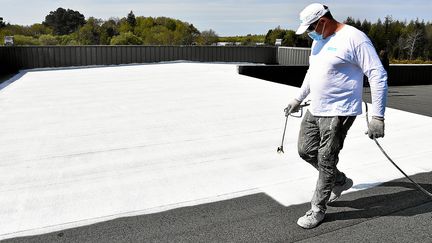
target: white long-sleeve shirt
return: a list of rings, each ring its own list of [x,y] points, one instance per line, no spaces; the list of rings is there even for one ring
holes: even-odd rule
[[[355,116],[362,113],[362,101],[363,75],[367,75],[370,85],[372,100],[372,107],[371,116],[377,116],[384,117],[387,93],[387,74],[370,40],[364,33],[349,25],[345,25],[344,27],[334,34],[321,41],[314,41],[312,45],[309,61],[310,65],[296,100],[302,101],[309,95],[311,102],[309,109],[312,114],[316,116]]]

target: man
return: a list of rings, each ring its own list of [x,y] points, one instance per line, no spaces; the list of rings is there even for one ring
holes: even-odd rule
[[[301,25],[295,34],[301,34],[305,32],[313,39],[309,61],[310,65],[297,97],[291,101],[286,109],[287,114],[297,111],[302,101],[309,95],[311,104],[302,121],[298,141],[298,150],[300,157],[316,168],[319,173],[317,184],[311,203],[311,209],[304,216],[299,218],[297,224],[304,228],[314,228],[324,219],[328,203],[336,200],[342,192],[352,187],[353,181],[337,169],[338,155],[343,146],[346,135],[356,116],[362,113],[362,101],[363,75],[367,76],[370,84],[372,96],[372,119],[368,128],[368,134],[370,138],[384,137],[384,116],[387,92],[387,75],[371,42],[365,34],[351,26],[340,23],[333,18],[328,7],[318,3],[314,3],[307,6],[300,14]]]

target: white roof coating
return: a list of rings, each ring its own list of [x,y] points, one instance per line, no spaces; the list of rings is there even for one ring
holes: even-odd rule
[[[43,233],[100,222],[120,217],[146,214],[263,192],[285,206],[308,202],[312,196],[317,176],[315,169],[300,159],[295,150],[300,119],[289,117],[283,155],[275,152],[280,144],[285,120],[283,109],[296,92],[297,88],[239,75],[235,64],[195,63],[167,63],[158,64],[102,67],[94,68],[23,71],[19,79],[0,90],[0,239]],[[379,142],[408,175],[432,171],[430,139],[432,135],[431,118],[388,108],[386,115],[386,136]],[[364,116],[359,116],[349,132],[340,156],[339,168],[354,180],[354,187],[349,191],[364,189],[402,176],[379,151],[374,142],[364,135],[366,128]]]

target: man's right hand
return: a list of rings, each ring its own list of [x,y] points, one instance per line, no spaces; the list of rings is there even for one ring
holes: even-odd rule
[[[288,106],[284,109],[285,113],[285,116],[287,116],[292,113],[298,112],[300,107],[301,101],[296,100],[298,99],[295,99],[291,100],[288,104]]]

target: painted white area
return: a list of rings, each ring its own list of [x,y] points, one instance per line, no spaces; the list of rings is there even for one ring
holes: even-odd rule
[[[277,154],[276,150],[280,143],[284,124],[283,107],[294,95],[297,88],[264,81],[237,74],[236,64],[173,63],[161,64],[79,69],[33,71],[25,72],[19,79],[0,91],[0,239],[43,233],[94,223],[120,217],[152,213],[174,208],[227,199],[259,192],[264,192],[285,206],[310,201],[318,173],[297,156],[296,143],[300,119],[289,118],[284,148],[285,154]],[[428,160],[432,155],[428,138],[432,137],[431,118],[388,108],[386,119],[386,137],[380,141],[387,151],[408,174],[431,171],[432,165]],[[364,117],[359,116],[349,133],[340,160],[340,168],[356,182],[353,190],[363,189],[402,176],[383,156],[373,142],[364,135],[365,125]]]

